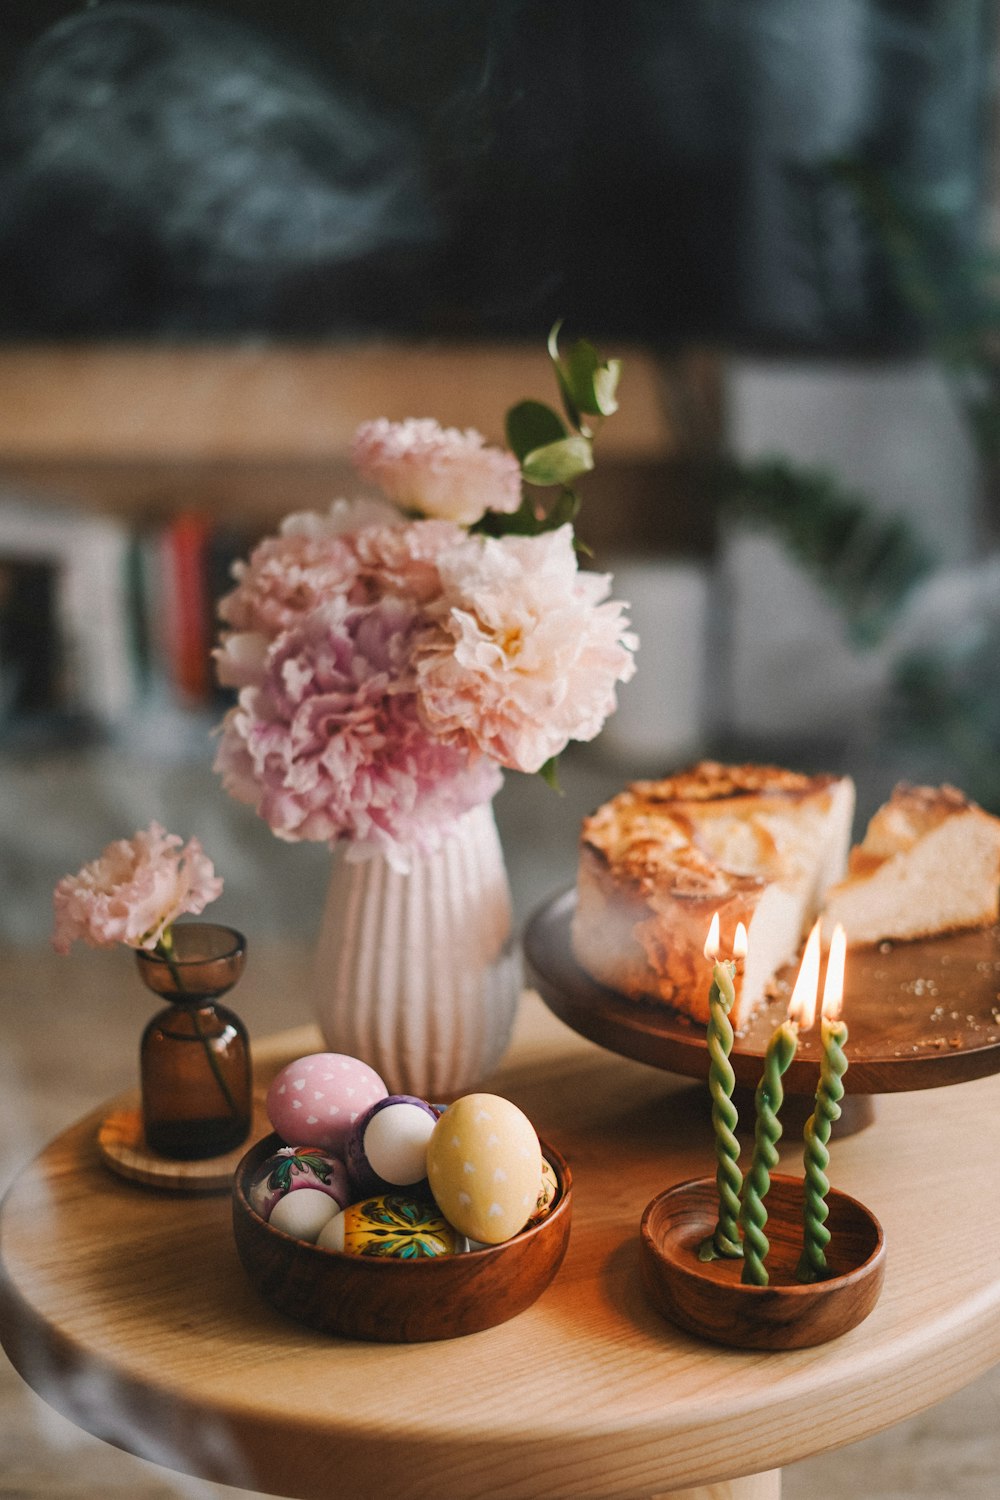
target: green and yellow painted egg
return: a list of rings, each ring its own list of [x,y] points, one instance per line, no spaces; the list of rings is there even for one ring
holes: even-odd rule
[[[437,1205],[426,1198],[397,1192],[369,1197],[347,1207],[328,1221],[316,1242],[320,1247],[360,1256],[409,1260],[454,1254],[460,1246],[460,1237],[442,1215]]]
[[[533,1225],[547,1216],[551,1211],[558,1197],[559,1187],[557,1176],[551,1164],[543,1158],[542,1165],[542,1178],[535,1206],[529,1217],[528,1223]]]

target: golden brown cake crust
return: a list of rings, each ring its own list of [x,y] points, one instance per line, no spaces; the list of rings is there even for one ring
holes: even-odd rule
[[[838,779],[831,775],[812,776],[771,765],[749,764],[733,765],[710,761],[702,761],[691,767],[666,778],[633,782],[622,795],[633,793],[647,798],[652,802],[685,801],[717,801],[727,798],[762,794],[809,795]]]
[[[759,810],[763,802],[792,802],[814,796],[840,780],[832,775],[810,776],[770,765],[730,765],[707,760],[668,778],[633,782],[582,822],[581,843],[602,861],[613,879],[646,887],[659,885],[666,876],[677,894],[694,897],[720,895],[742,885],[746,891],[762,883],[762,875],[732,872],[698,845],[698,822],[706,804],[726,805],[736,817]],[[759,868],[777,862],[777,852],[763,827],[754,829]]]
[[[1000,822],[952,785],[916,786],[901,782],[870,820],[863,841],[850,852],[847,876],[828,892],[823,933],[828,938],[835,922],[843,924],[850,946],[870,945],[885,940],[909,941],[994,924],[1000,911]]]
[[[915,843],[918,838],[952,817],[970,812],[989,819],[981,808],[958,789],[948,784],[933,786],[899,783],[894,788],[890,798],[873,816],[862,843],[853,847],[849,854],[848,872],[851,877],[862,878],[870,875],[889,858]]]

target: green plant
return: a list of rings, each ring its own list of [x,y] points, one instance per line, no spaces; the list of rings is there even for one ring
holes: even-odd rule
[[[916,583],[932,570],[932,557],[913,527],[899,516],[881,516],[867,496],[842,484],[834,474],[777,457],[752,460],[725,459],[716,466],[713,479],[717,505],[724,514],[770,528],[843,612],[850,637],[859,646],[872,646],[883,638]]]

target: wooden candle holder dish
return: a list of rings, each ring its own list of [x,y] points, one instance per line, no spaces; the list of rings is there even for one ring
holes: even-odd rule
[[[503,1244],[449,1256],[404,1260],[358,1256],[323,1249],[273,1228],[250,1207],[247,1193],[257,1168],[284,1143],[276,1134],[257,1142],[244,1156],[234,1175],[232,1197],[233,1227],[238,1254],[246,1272],[261,1296],[283,1313],[319,1331],[353,1339],[384,1342],[418,1342],[458,1337],[500,1324],[522,1312],[537,1299],[553,1279],[565,1255],[570,1233],[572,1184],[569,1167],[558,1152],[542,1140],[541,1151],[555,1171],[560,1190],[550,1214]]]
[[[678,1327],[713,1342],[742,1349],[781,1350],[813,1346],[837,1338],[862,1322],[875,1307],[884,1281],[885,1247],[881,1224],[861,1202],[834,1189],[828,1195],[830,1242],[825,1253],[832,1273],[830,1279],[807,1284],[798,1282],[794,1274],[802,1248],[803,1180],[775,1173],[766,1199],[769,1285],[761,1287],[741,1284],[742,1260],[721,1258],[701,1263],[697,1248],[715,1229],[719,1198],[714,1177],[685,1181],[664,1191],[648,1204],[641,1222],[641,1247],[644,1288],[655,1307]]]

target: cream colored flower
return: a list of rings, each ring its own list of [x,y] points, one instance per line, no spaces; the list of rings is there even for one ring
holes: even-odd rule
[[[534,773],[573,740],[592,740],[616,705],[616,684],[633,676],[635,640],[620,603],[607,601],[611,580],[605,575],[578,571],[570,526],[537,536],[472,537],[438,560],[443,595],[429,610],[438,628],[423,638],[415,661],[420,708],[427,725],[443,738],[470,743],[505,767]]]

